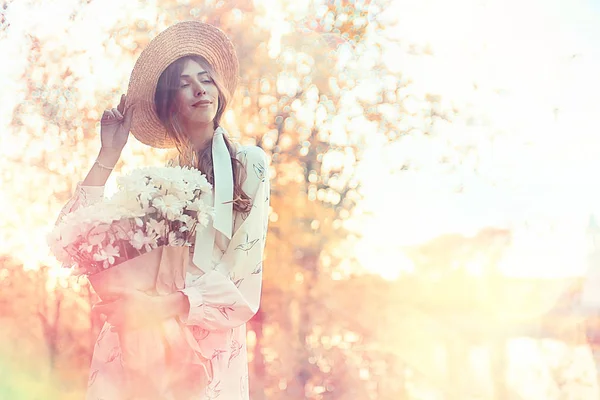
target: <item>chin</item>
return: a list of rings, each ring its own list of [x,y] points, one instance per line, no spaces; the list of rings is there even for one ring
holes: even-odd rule
[[[214,116],[213,118],[208,118],[196,119],[192,121],[192,124],[197,125],[201,125],[212,124],[214,120]]]
[[[205,128],[209,124],[212,128],[213,122],[214,124],[213,119],[204,119],[200,120],[197,120],[191,121],[188,125],[192,130],[200,128]]]
[[[188,123],[195,124],[206,124],[213,121],[216,115],[217,114],[207,114],[203,113],[201,114],[200,113],[196,114],[188,115],[186,119]]]

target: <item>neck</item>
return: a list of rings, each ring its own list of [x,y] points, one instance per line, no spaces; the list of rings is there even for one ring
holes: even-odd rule
[[[202,149],[209,144],[208,143],[213,136],[215,131],[213,127],[212,120],[211,123],[201,126],[196,125],[192,127],[186,129],[186,130],[194,148],[197,151]]]

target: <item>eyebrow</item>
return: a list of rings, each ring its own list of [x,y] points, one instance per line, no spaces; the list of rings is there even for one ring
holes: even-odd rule
[[[197,74],[198,76],[204,74],[208,74],[208,72],[206,71],[202,71]],[[183,74],[179,77],[182,78],[190,78],[190,76],[185,74]]]

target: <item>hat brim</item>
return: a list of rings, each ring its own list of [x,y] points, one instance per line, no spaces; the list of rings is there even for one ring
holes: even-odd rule
[[[134,66],[130,78],[127,95],[126,108],[134,104],[135,110],[131,125],[131,132],[140,142],[156,148],[171,148],[175,146],[157,115],[154,99],[157,83],[160,76],[169,65],[180,58],[189,55],[202,55],[220,75],[224,82],[225,88],[229,92],[229,96],[233,96],[238,83],[239,63],[233,44],[224,32],[212,25],[196,21],[184,21],[171,26],[156,36],[141,53]]]

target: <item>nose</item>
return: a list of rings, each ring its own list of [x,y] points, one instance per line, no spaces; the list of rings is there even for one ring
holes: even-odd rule
[[[198,97],[203,95],[206,94],[206,90],[205,89],[201,83],[197,83],[195,87],[195,95]]]

